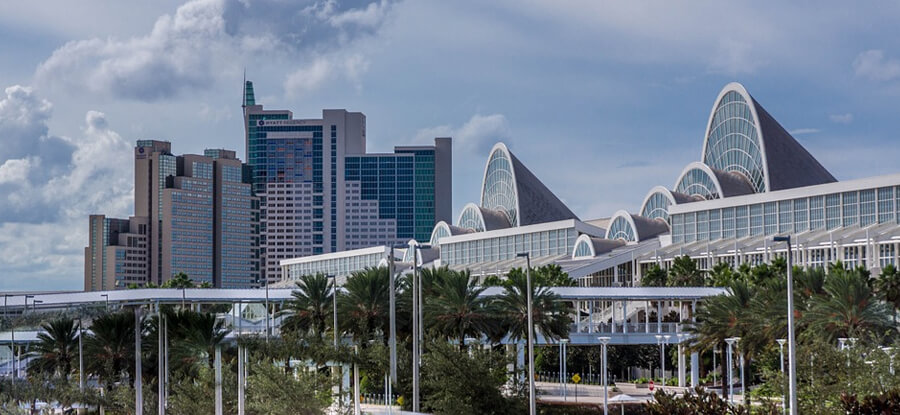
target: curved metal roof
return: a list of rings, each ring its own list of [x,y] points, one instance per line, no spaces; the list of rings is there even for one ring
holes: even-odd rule
[[[740,83],[732,82],[725,86],[719,94],[713,105],[707,125],[701,156],[701,160],[713,168],[745,175],[749,172],[750,176],[761,175],[763,180],[752,186],[755,192],[778,190],[835,182],[834,177],[754,99]],[[715,150],[710,146],[711,133],[723,124],[724,135],[739,139],[725,139],[718,135]],[[739,107],[722,110],[730,101]],[[754,177],[746,177],[751,184],[755,181]],[[739,162],[736,158],[744,158],[744,163]],[[730,151],[731,157],[723,156]],[[731,109],[735,109],[738,113],[732,113]],[[743,110],[745,104],[749,111]]]
[[[579,219],[576,215],[561,201],[502,143],[497,143],[491,151],[486,165],[483,183],[481,204],[483,208],[500,210],[506,213],[512,226],[521,226],[567,219]],[[504,161],[509,161],[512,185],[515,195],[497,195],[496,192],[508,191],[508,183],[504,183],[499,179],[504,179],[506,172],[498,173],[498,168],[504,168]],[[492,162],[497,163],[497,167],[492,168]],[[510,206],[514,203],[508,199],[513,199],[516,206]]]

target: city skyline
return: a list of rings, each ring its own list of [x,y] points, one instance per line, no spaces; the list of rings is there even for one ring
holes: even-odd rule
[[[161,2],[133,7],[87,2],[78,9],[17,4],[4,6],[0,39],[9,58],[0,63],[0,140],[0,188],[6,196],[0,203],[2,289],[79,288],[87,228],[85,218],[93,212],[124,218],[132,211],[132,144],[139,139],[171,140],[184,153],[200,153],[205,147],[244,149],[238,89],[244,69],[257,81],[257,95],[270,107],[291,109],[300,117],[316,116],[322,108],[342,108],[367,113],[371,151],[389,151],[396,144],[425,144],[436,136],[454,136],[454,215],[467,201],[476,200],[484,153],[497,141],[503,141],[581,218],[608,217],[623,208],[636,213],[647,189],[674,176],[699,154],[696,144],[709,112],[709,97],[729,81],[740,81],[840,181],[896,172],[896,100],[900,90],[900,50],[893,25],[900,13],[896,5],[876,4],[864,9],[837,3],[824,7],[701,4],[677,8],[577,3],[565,6],[501,1],[485,9],[429,2],[321,3],[292,4],[195,1]]]

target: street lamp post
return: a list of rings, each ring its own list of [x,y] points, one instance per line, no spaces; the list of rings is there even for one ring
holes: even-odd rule
[[[566,371],[567,367],[567,358],[566,351],[567,347],[568,339],[560,339],[560,365],[559,376],[560,384],[564,401],[567,400],[567,375]]]
[[[43,302],[43,300],[39,300],[35,299],[32,303],[32,311],[33,313],[36,312],[36,305],[38,304],[42,304]]]
[[[787,242],[787,292],[788,336],[787,340],[788,348],[788,374],[789,378],[790,410],[790,415],[797,415],[798,411],[797,406],[797,399],[796,378],[797,374],[796,359],[796,347],[794,329],[793,283],[792,280],[792,258],[791,235],[773,237],[774,242]]]
[[[143,415],[142,377],[141,337],[142,333],[141,326],[142,310],[139,306],[135,310],[135,375],[134,379],[135,397],[135,411],[136,415]]]
[[[604,415],[608,415],[608,391],[607,368],[607,346],[611,338],[609,337],[597,337],[602,346],[601,361],[601,382],[603,383],[604,391]]]
[[[81,316],[74,319],[78,321],[78,329],[79,351],[79,388],[80,392],[84,393],[84,378],[83,355],[83,346],[82,342],[83,332],[83,325]]]
[[[716,359],[717,355],[720,351],[720,350],[717,345],[713,350],[713,369],[712,373],[713,375],[713,388],[715,388],[717,382],[717,378],[716,376],[718,368],[717,369]]]
[[[784,346],[787,341],[786,339],[777,339],[776,342],[778,343],[780,351],[780,370],[783,377],[784,375]],[[786,403],[787,397],[783,397],[782,406],[782,412],[786,412]]]
[[[421,357],[421,347],[424,340],[424,324],[423,289],[419,271],[419,262],[421,258],[421,249],[428,249],[431,245],[414,245],[409,249],[413,249],[413,261],[414,271],[412,292],[413,300],[413,351],[413,411],[418,413],[420,405],[420,381],[419,381]]]
[[[397,343],[396,320],[396,292],[395,259],[394,254],[395,246],[391,246],[389,256],[389,282],[390,286],[389,297],[389,336],[390,358],[390,378],[392,382],[397,383]]]
[[[266,278],[265,287],[265,341],[268,345],[270,332],[269,307],[269,287],[268,278]]]
[[[34,295],[25,295],[24,298],[25,298],[23,311],[23,315],[27,312],[28,308],[28,304],[27,303],[29,299],[33,299],[34,297]]]
[[[530,255],[527,251],[523,253],[518,253],[516,257],[525,257],[526,263],[527,314],[528,334],[527,344],[528,354],[529,396],[529,415],[536,415],[536,409],[534,375],[534,356],[533,352],[534,336],[533,322],[532,301],[532,291],[531,276]]]
[[[665,367],[664,352],[662,340],[663,335],[658,335],[653,336],[657,339],[657,344],[660,348],[661,370],[662,384],[659,386],[664,387],[665,385]],[[652,372],[651,375],[652,378]]]
[[[337,279],[336,275],[327,275],[326,278],[332,280],[333,315],[333,345],[336,351],[339,345],[338,314],[337,311],[337,297],[338,293],[337,288]],[[338,405],[339,411],[342,407],[342,379],[339,379],[338,384]],[[342,378],[342,372],[340,377]]]
[[[736,338],[726,338],[725,340],[727,344],[727,375],[729,391],[729,399],[731,404],[735,403],[734,402],[733,375],[732,377],[732,345],[736,342]]]
[[[107,294],[101,294],[101,298],[102,296],[105,300],[105,310],[108,314],[109,310],[109,295]]]

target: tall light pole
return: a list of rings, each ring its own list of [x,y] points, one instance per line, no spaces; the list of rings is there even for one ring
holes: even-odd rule
[[[783,378],[784,374],[784,346],[787,341],[786,339],[777,339],[776,342],[778,343],[780,351],[780,370]],[[782,412],[786,412],[786,403],[787,397],[783,397],[782,406]]]
[[[413,402],[413,411],[418,413],[420,405],[420,384],[419,380],[420,374],[421,344],[424,340],[424,334],[423,289],[419,271],[419,264],[421,257],[420,249],[429,249],[431,245],[412,245],[414,271],[412,297],[413,295]]]
[[[394,251],[396,247],[391,245],[389,255],[389,282],[390,286],[389,299],[389,336],[390,358],[390,378],[392,382],[397,383],[397,343],[396,320],[396,295],[395,262]]]
[[[24,298],[25,298],[23,312],[22,314],[24,315],[27,311],[28,307],[27,308],[28,304],[27,303],[29,299],[33,299],[34,297],[34,295],[25,295]]]
[[[731,338],[726,338],[725,340],[727,344],[727,364],[728,368],[727,373],[729,392],[730,403],[733,404],[734,402],[733,375],[732,377],[732,348],[734,344],[737,340],[737,338],[733,337]]]
[[[607,368],[607,346],[611,338],[609,337],[597,337],[602,346],[601,361],[601,382],[603,383],[604,391],[604,415],[608,415],[608,391]]]
[[[135,415],[143,415],[142,377],[142,373],[141,338],[142,331],[141,328],[141,318],[142,310],[139,305],[135,310],[135,376],[134,380],[135,396]]]
[[[84,377],[83,354],[83,345],[82,341],[83,335],[83,328],[82,317],[73,319],[78,321],[78,328],[79,338],[78,336],[79,344],[79,388],[81,393],[85,392],[84,391]]]
[[[531,276],[530,255],[527,251],[523,253],[518,253],[516,257],[525,257],[526,263],[527,314],[528,334],[527,344],[528,354],[529,399],[529,415],[536,415],[536,406],[534,370],[534,354],[533,350],[534,338],[533,315],[532,306],[532,289]]]
[[[797,400],[796,377],[797,373],[796,360],[796,347],[794,329],[793,283],[792,280],[792,258],[791,235],[773,237],[774,242],[787,242],[787,290],[788,336],[787,340],[788,348],[788,374],[789,378],[790,412],[791,415],[797,415]]]
[[[560,383],[562,390],[564,401],[567,400],[567,375],[566,371],[567,367],[567,358],[566,351],[567,347],[568,339],[560,339],[560,371],[559,375]]]
[[[718,347],[719,346],[715,346],[713,350],[713,372],[712,370],[713,378],[713,388],[715,387],[717,382],[716,375],[717,370],[718,370],[716,362],[716,357],[717,355],[720,351]]]
[[[337,287],[337,275],[327,275],[326,278],[332,280],[333,315],[333,345],[336,351],[339,345],[338,313],[337,312],[337,298],[338,294]],[[338,403],[339,411],[342,407],[342,387],[343,381],[339,378],[338,385]],[[342,378],[342,372],[340,377]]]
[[[738,353],[740,365],[741,393],[742,391],[742,404],[747,404],[747,388],[744,369],[745,365],[743,357],[743,348],[740,343],[740,339],[738,336],[737,340],[738,344]]]
[[[101,294],[101,298],[102,296],[105,300],[105,310],[108,314],[109,310],[109,295],[107,294]]]
[[[269,307],[269,287],[268,278],[266,278],[265,283],[265,337],[265,341],[268,345],[270,332]]]

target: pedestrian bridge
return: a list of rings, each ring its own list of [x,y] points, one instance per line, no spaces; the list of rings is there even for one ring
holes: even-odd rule
[[[550,290],[560,296],[560,300],[572,303],[575,312],[571,317],[573,322],[568,340],[570,345],[584,345],[599,344],[598,337],[610,337],[609,344],[618,345],[657,344],[664,341],[674,344],[687,338],[687,334],[681,332],[684,324],[690,322],[696,308],[705,298],[728,293],[726,289],[713,287],[555,287]],[[501,288],[492,287],[486,290],[483,295],[497,295],[503,293]],[[555,344],[539,334],[536,337],[536,344]],[[657,334],[663,338],[657,339]]]

